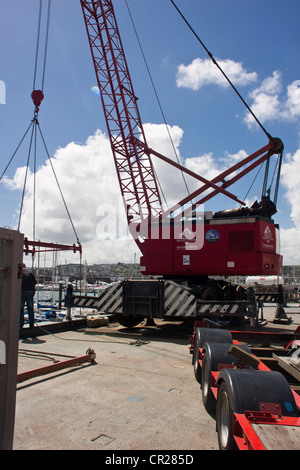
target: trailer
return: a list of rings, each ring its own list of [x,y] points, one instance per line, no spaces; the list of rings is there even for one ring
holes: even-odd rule
[[[216,420],[216,428],[220,450],[300,450],[300,327],[293,333],[271,333],[243,331],[233,331],[208,327],[202,322],[195,322],[194,329],[189,348],[193,358],[194,374],[200,385],[204,407]]]

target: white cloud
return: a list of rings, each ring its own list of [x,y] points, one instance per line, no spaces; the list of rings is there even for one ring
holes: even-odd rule
[[[251,109],[262,123],[273,120],[292,121],[300,117],[300,81],[295,81],[287,86],[285,96],[284,93],[284,88],[282,82],[282,74],[278,71],[274,71],[271,77],[264,79],[259,87],[250,92],[249,96],[252,101],[250,104]],[[248,112],[245,116],[245,121],[249,127],[257,124]]]
[[[279,99],[279,95],[281,91],[282,87],[281,82],[281,75],[278,71],[274,71],[272,77],[265,78],[261,85],[250,93],[249,96],[253,101],[250,107],[255,115],[257,116],[260,121],[264,122],[267,120],[277,119],[282,115],[281,105]],[[245,117],[245,121],[250,128],[255,122],[251,114],[247,112]]]
[[[182,161],[179,148],[183,137],[183,130],[178,126],[166,126],[163,124],[157,124],[147,123],[143,125],[148,146],[156,151],[182,165]],[[180,200],[180,193],[183,197],[187,194],[183,177],[180,171],[159,159],[159,157],[151,156],[158,178],[159,182],[169,206],[176,203]]]
[[[205,178],[210,180],[217,176],[220,171],[214,158],[211,152],[200,156],[188,158],[185,163],[186,167],[195,173],[199,174]]]
[[[67,205],[83,248],[83,259],[91,263],[133,262],[135,252],[139,256],[139,250],[128,231],[126,218],[110,147],[109,139],[100,130],[81,144],[72,142],[65,147],[57,150],[52,160]],[[73,244],[76,240],[52,172],[49,161],[40,166],[36,174],[36,240],[68,244]],[[282,184],[286,191],[285,195],[291,207],[291,218],[294,224],[293,228],[281,230],[282,244],[285,264],[300,264],[300,254],[298,248],[300,244],[300,187],[299,183],[300,165],[300,149],[293,155],[288,155],[282,167]],[[234,154],[227,152],[217,159],[210,153],[198,156],[187,158],[184,163],[186,167],[208,179],[212,179],[222,171],[244,158],[247,154],[243,149]],[[187,195],[180,172],[154,157],[152,157],[162,187],[169,203],[174,204]],[[151,124],[144,124],[148,145],[164,155],[174,159],[174,150],[169,140],[165,125]],[[33,175],[29,170],[27,180],[27,189],[22,216],[21,230],[30,240],[32,237]],[[22,191],[24,182],[25,168],[18,168],[12,179],[4,178],[3,182],[10,191],[15,190]],[[183,136],[183,130],[177,126],[168,126],[180,161],[180,146]],[[62,261],[78,262],[78,255],[69,252],[65,252],[60,255]],[[191,192],[200,186],[198,182],[187,178]]]
[[[129,262],[133,260],[133,253],[138,251],[135,245],[127,233],[125,213],[120,201],[118,183],[108,138],[102,132],[98,131],[94,135],[88,138],[85,144],[80,144],[72,142],[63,148],[59,148],[52,159],[53,165],[67,206],[80,241],[83,246],[83,258],[91,262],[112,262],[125,261]],[[61,243],[71,245],[77,241],[66,211],[50,165],[48,161],[37,170],[36,177],[36,239],[46,242]],[[28,238],[32,240],[33,174],[29,172],[26,188],[27,189],[22,213],[21,230]],[[5,179],[4,184],[10,189],[21,189],[24,181],[24,168],[18,168],[12,180]],[[108,208],[114,215],[114,224],[115,228],[114,239],[104,240],[113,234],[104,231],[106,218],[103,222],[104,211]],[[71,262],[78,262],[78,255],[65,252],[61,256]],[[118,216],[121,221],[115,221]],[[120,238],[116,239],[118,233]]]
[[[83,249],[83,259],[92,263],[133,262],[135,253],[139,255],[139,250],[128,231],[126,218],[108,137],[99,130],[83,144],[71,142],[66,147],[58,149],[51,160],[70,214]],[[36,171],[36,240],[73,245],[77,241],[70,223],[49,162],[49,160]],[[172,168],[155,158],[155,166],[167,198],[179,200],[178,189],[182,183],[178,170]],[[149,146],[175,160],[174,152],[164,125],[144,124]],[[32,222],[33,194],[33,175],[29,170],[27,180],[21,224],[21,230],[30,240],[33,236]],[[4,178],[3,183],[10,190],[23,190],[25,168],[18,168],[12,179]],[[178,126],[168,127],[175,147],[180,157],[178,148],[184,132]],[[77,263],[77,255],[64,252],[61,257]]]
[[[179,87],[192,88],[193,90],[197,90],[206,85],[213,84],[223,87],[229,86],[227,81],[213,62],[209,59],[195,58],[190,64],[186,66],[182,64],[177,67],[177,86]],[[229,59],[217,61],[233,84],[243,86],[247,85],[257,80],[257,74],[254,72],[250,73],[245,70],[241,62],[236,62]]]
[[[300,79],[288,84],[285,91],[283,86],[282,73],[276,69],[271,76],[264,79],[258,87],[252,90],[249,94],[249,105],[253,112],[262,123],[273,120],[290,121],[294,121],[300,117]],[[228,87],[228,83],[216,66],[210,59],[195,58],[189,65],[180,64],[177,68],[176,82],[178,87],[189,88],[195,91],[206,85],[214,84],[221,87]],[[256,72],[248,72],[244,68],[242,63],[228,59],[217,61],[233,84],[237,86],[244,86],[257,82],[258,77]],[[252,116],[247,110],[244,119],[249,128],[258,125]]]
[[[91,92],[94,94],[98,96],[100,95],[100,91],[98,86],[94,86],[91,88]]]
[[[287,91],[286,112],[291,118],[295,118],[300,116],[300,80],[297,80],[287,86]]]
[[[286,188],[285,196],[291,207],[291,218],[294,224],[294,227],[287,229],[281,229],[281,241],[284,264],[300,264],[300,254],[299,250],[300,242],[300,208],[299,204],[300,198],[300,149],[298,149],[294,155],[288,154],[286,157],[286,161],[282,166],[282,179],[281,177],[282,185]]]

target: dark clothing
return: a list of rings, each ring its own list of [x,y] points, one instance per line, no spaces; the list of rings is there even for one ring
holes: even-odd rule
[[[28,291],[24,291],[26,292],[22,292],[21,297],[20,319],[20,327],[21,329],[24,325],[24,312],[25,302],[27,306],[28,315],[29,319],[29,326],[32,327],[34,326],[34,310],[33,297],[33,293]]]
[[[36,281],[34,276],[33,273],[32,273],[28,271],[24,271],[22,275],[22,292],[26,291],[35,293],[35,289]]]
[[[34,326],[34,308],[33,297],[34,299],[36,281],[34,275],[28,271],[24,270],[22,276],[22,291],[21,295],[20,316],[20,328],[24,327],[24,307],[26,302],[29,319],[29,325],[30,327]]]

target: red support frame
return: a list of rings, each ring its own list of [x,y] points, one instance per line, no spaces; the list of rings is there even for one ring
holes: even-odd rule
[[[148,153],[157,157],[195,178],[203,183],[203,185],[192,193],[180,201],[174,206],[164,212],[163,215],[165,217],[172,213],[179,206],[183,206],[190,203],[190,208],[185,207],[184,214],[186,215],[196,207],[192,202],[197,197],[207,190],[212,189],[210,193],[197,201],[197,205],[201,205],[218,194],[221,193],[234,200],[240,204],[245,205],[244,201],[241,201],[234,195],[226,190],[230,186],[264,162],[270,159],[272,155],[282,152],[282,143],[280,139],[274,139],[272,138],[268,144],[239,162],[230,168],[226,170],[210,181],[196,174],[179,164],[164,156],[152,149],[147,147],[143,142],[136,140],[136,144],[140,147],[145,149]],[[233,174],[232,178],[227,180],[224,179]]]
[[[261,249],[260,245],[255,249],[239,249],[241,256],[231,259],[231,252],[227,246],[220,257],[217,251],[214,260],[211,256],[211,248],[205,240],[199,249],[194,248],[193,253],[187,253],[188,259],[184,258],[180,250],[188,251],[187,246],[179,247],[176,238],[169,237],[169,243],[165,243],[163,238],[156,237],[156,223],[172,226],[173,222],[191,221],[190,212],[198,210],[207,201],[220,193],[229,197],[242,206],[246,204],[228,191],[228,187],[266,161],[265,182],[268,178],[269,159],[275,154],[282,155],[283,145],[280,139],[274,138],[267,134],[269,143],[210,181],[149,148],[147,144],[127,63],[114,11],[112,0],[80,0],[101,99],[116,169],[130,232],[144,257],[141,261],[144,273],[154,275],[207,275],[264,274],[270,265],[273,271],[279,272],[281,268],[281,259],[274,244],[272,254]],[[167,210],[163,207],[154,168],[151,159],[153,155],[191,176],[202,183],[201,187],[184,198]],[[270,218],[276,211],[275,205],[266,194],[266,188],[264,184],[261,205],[238,213],[260,215]],[[228,240],[233,228],[222,224],[221,240]],[[258,229],[258,225],[251,228],[254,238]],[[161,256],[161,247],[164,244],[164,257]],[[187,227],[191,232],[194,228]],[[247,269],[242,274],[241,269]]]
[[[277,426],[289,426],[300,427],[300,417],[287,417],[274,413],[272,404],[266,404],[270,406],[270,410],[258,412],[249,411],[245,410],[245,414],[233,413],[234,420],[233,427],[234,438],[239,450],[267,450],[252,426],[252,423],[259,424],[273,424]],[[217,401],[219,388],[218,381],[219,371],[211,371],[210,382],[211,391]],[[190,347],[189,345],[190,354],[193,354],[193,350],[195,337],[195,332],[198,327],[205,327],[204,322],[198,321],[194,323],[194,329],[193,334],[190,340]],[[297,407],[300,412],[300,396],[293,390],[291,390]],[[238,334],[242,336],[245,334],[245,338],[250,333],[257,336],[258,332],[231,331],[232,335]],[[272,370],[259,359],[258,370],[267,371]],[[204,353],[203,348],[199,348],[198,355],[200,368],[202,366]],[[272,333],[268,335],[272,338],[278,338],[278,340],[283,340],[286,338],[280,333]],[[296,338],[299,333],[299,326],[295,332],[289,335]],[[233,338],[233,344],[237,345],[241,344],[239,340]],[[231,367],[231,365],[225,365],[219,364],[220,371],[224,367]],[[263,338],[269,334],[260,332],[259,335]],[[285,346],[288,347],[290,343]]]
[[[80,243],[79,242],[77,247],[75,244],[71,245],[58,244],[45,242],[35,241],[29,241],[27,237],[24,240],[24,252],[27,256],[30,252],[34,254],[36,250],[35,251],[35,247],[44,248],[43,250],[39,250],[40,252],[47,251],[71,251],[71,250],[75,253],[77,252],[82,253],[82,247]],[[31,250],[30,247],[34,247]]]

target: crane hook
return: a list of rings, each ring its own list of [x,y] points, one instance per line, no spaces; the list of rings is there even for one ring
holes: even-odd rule
[[[34,90],[31,95],[33,102],[35,106],[35,114],[37,114],[39,110],[39,107],[44,98],[44,95],[42,91],[40,90]]]

